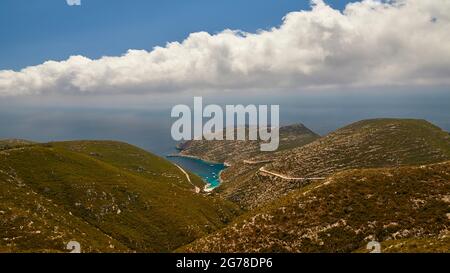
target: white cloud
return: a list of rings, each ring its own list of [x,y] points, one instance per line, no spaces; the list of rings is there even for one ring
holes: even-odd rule
[[[122,56],[92,60],[82,56],[73,56],[62,62],[50,61],[18,71],[0,71],[0,95],[40,94],[47,93],[78,93],[177,92],[189,90],[230,90],[263,89],[267,90],[357,86],[361,87],[391,85],[450,85],[450,0],[401,0],[386,2],[371,0],[349,4],[343,13],[330,7],[319,0],[315,0],[312,11],[293,12],[286,15],[280,27],[254,33],[226,30],[214,35],[203,32],[193,33],[182,42],[169,43],[164,47],[156,47],[152,51],[130,50]]]
[[[77,6],[81,5],[81,0],[66,0],[67,4],[71,6],[77,5]]]

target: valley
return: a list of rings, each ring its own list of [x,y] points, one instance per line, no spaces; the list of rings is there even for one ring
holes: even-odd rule
[[[32,251],[59,252],[64,251],[66,242],[73,240],[80,242],[85,252],[168,252],[223,226],[239,213],[239,209],[230,202],[216,197],[197,194],[191,183],[201,188],[204,184],[195,174],[189,174],[191,181],[174,165],[164,159],[125,143],[106,141],[74,141],[31,145],[20,149],[5,150],[0,155],[0,225],[1,229],[0,251]]]

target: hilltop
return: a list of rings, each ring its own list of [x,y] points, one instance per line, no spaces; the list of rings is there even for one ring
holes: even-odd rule
[[[181,155],[193,156],[201,158],[207,161],[214,162],[227,163],[230,165],[238,164],[245,160],[258,156],[270,154],[270,152],[260,152],[260,141],[251,141],[247,139],[246,141],[218,140],[210,141],[202,140],[188,141],[179,145]],[[296,147],[302,146],[321,137],[309,129],[302,124],[294,124],[296,125],[285,126],[280,128],[280,145],[278,150],[280,151]],[[246,135],[248,139],[248,128],[246,128]]]
[[[7,252],[63,252],[68,241],[75,240],[81,243],[84,252],[112,252],[116,251],[145,252],[168,252],[222,227],[238,214],[239,210],[231,203],[215,197],[195,193],[194,187],[181,170],[166,160],[133,146],[124,143],[109,141],[74,141],[66,142],[28,145],[17,149],[11,149],[0,152],[0,230],[0,251]],[[191,173],[192,183],[199,185],[204,184],[200,179]]]
[[[450,226],[450,161],[437,164],[407,167],[363,169],[342,171],[331,176],[324,181],[311,184],[259,209],[250,212],[240,217],[227,227],[180,249],[179,251],[196,252],[364,252],[368,242],[376,240],[382,243],[383,251],[390,252],[425,252],[432,251],[449,252],[450,243],[448,230]]]
[[[293,149],[279,156],[275,162],[267,167],[267,169],[296,177],[326,176],[338,171],[350,168],[382,167],[424,164],[438,162],[450,159],[450,134],[424,120],[402,119],[375,119],[357,122],[340,129],[301,149]]]
[[[336,131],[305,145],[283,150],[278,152],[254,157],[242,162],[235,168],[229,168],[222,174],[223,184],[217,191],[224,197],[237,203],[246,208],[253,208],[263,205],[287,194],[293,190],[299,189],[311,183],[315,179],[324,179],[340,171],[358,168],[375,168],[427,164],[450,160],[450,135],[436,126],[423,120],[397,119],[376,119],[357,122]],[[248,165],[248,161],[256,163]],[[282,179],[287,177],[292,179]]]
[[[14,148],[17,148],[34,144],[36,143],[31,141],[20,139],[2,139],[4,140],[0,140],[0,151]]]

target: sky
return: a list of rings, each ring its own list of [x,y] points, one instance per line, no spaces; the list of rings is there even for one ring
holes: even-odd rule
[[[191,104],[193,96],[203,96],[208,104],[280,104],[282,125],[301,122],[321,134],[325,134],[349,123],[367,118],[390,117],[426,119],[450,131],[450,0],[345,1],[341,0],[314,1],[274,0],[173,0],[159,1],[137,0],[74,0],[69,3],[65,0],[1,0],[0,6],[0,138],[24,138],[40,141],[80,139],[113,139],[126,141],[163,154],[174,144],[168,140],[170,132],[170,108],[178,103]]]
[[[191,32],[204,31],[215,33],[227,28],[254,32],[259,29],[264,29],[281,24],[281,18],[290,11],[310,8],[309,1],[299,0],[233,0],[221,1],[199,0],[151,0],[83,0],[81,6],[69,6],[65,0],[1,0],[0,5],[0,69],[12,69],[16,70],[32,65],[36,65],[48,60],[63,60],[73,55],[82,55],[91,58],[120,55],[130,49],[151,49],[155,46],[162,46],[171,41],[183,41]],[[337,8],[342,9],[348,1],[334,0],[328,2]]]
[[[121,1],[95,1],[96,5],[91,7],[88,1],[75,5],[61,5],[67,10],[39,5],[43,1],[31,1],[35,9],[29,10],[28,2],[19,1],[9,4],[21,14],[6,13],[3,20],[10,18],[21,21],[15,23],[3,22],[1,31],[6,33],[1,51],[13,57],[15,49],[28,54],[14,59],[16,64],[22,63],[22,68],[0,69],[0,96],[84,94],[82,95],[119,94],[125,95],[136,94],[173,95],[198,93],[215,94],[251,91],[278,93],[285,91],[339,89],[399,86],[448,86],[450,70],[450,2],[446,0],[423,1],[419,0],[368,0],[334,6],[322,0],[312,0],[294,9],[288,1],[284,10],[269,5],[262,7],[255,2],[245,1],[245,7],[233,1],[211,1],[192,5],[190,0],[179,4],[167,2],[163,5],[135,6],[131,10]],[[25,66],[23,57],[29,62],[35,59],[38,64]],[[272,14],[264,23],[254,18],[265,18],[265,14]],[[271,19],[274,13],[281,21],[275,22]]]

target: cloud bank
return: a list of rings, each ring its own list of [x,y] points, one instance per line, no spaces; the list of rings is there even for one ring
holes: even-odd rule
[[[393,85],[417,86],[422,85],[450,85],[450,0],[408,0],[384,1],[368,0],[347,5],[343,12],[332,8],[320,0],[314,0],[311,11],[292,12],[286,15],[279,27],[253,33],[231,30],[225,30],[214,35],[204,32],[192,33],[184,41],[168,43],[165,47],[156,47],[152,50],[129,50],[126,54],[116,57],[104,57],[94,60],[81,56],[73,56],[62,62],[50,61],[18,71],[0,70],[0,95],[7,96],[63,93],[93,93],[97,94],[126,93],[180,92],[194,90],[224,91],[300,89],[340,87],[367,87]]]

